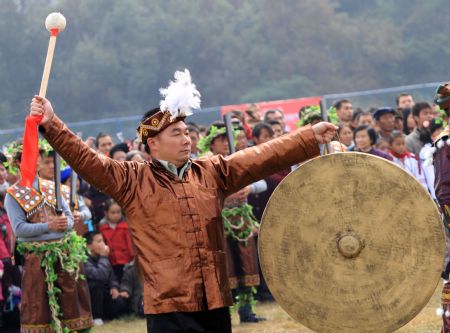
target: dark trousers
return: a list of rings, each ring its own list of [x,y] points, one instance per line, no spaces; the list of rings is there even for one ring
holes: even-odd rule
[[[124,269],[124,265],[116,265],[112,266],[114,273],[115,277],[116,277],[118,282],[120,283],[122,280]]]
[[[100,318],[103,319],[113,319],[120,315],[124,311],[126,306],[126,302],[121,298],[112,299],[110,294],[110,290],[107,286],[100,284],[90,284],[89,287],[90,295],[91,299],[92,315],[94,319]]]
[[[152,314],[146,315],[147,321],[147,332],[150,333],[231,333],[231,316],[228,307],[221,308],[212,310],[195,312],[175,312],[160,314]]]

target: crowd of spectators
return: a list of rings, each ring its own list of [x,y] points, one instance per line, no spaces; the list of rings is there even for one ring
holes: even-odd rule
[[[395,101],[395,106],[373,108],[365,110],[354,106],[350,99],[337,100],[327,115],[339,128],[335,141],[340,143],[333,146],[339,150],[372,154],[391,161],[407,171],[435,198],[434,189],[434,174],[433,167],[425,163],[433,142],[446,125],[449,117],[436,106],[425,101],[415,102],[411,94],[405,93],[399,95]],[[90,250],[89,260],[85,264],[85,273],[90,290],[93,316],[96,325],[125,313],[133,313],[139,316],[143,314],[143,301],[142,288],[135,265],[133,245],[128,230],[127,220],[118,204],[99,190],[80,180],[78,184],[78,194],[89,210],[92,219],[84,221],[86,228],[84,235]],[[21,259],[15,250],[15,239],[3,203],[6,189],[17,180],[5,167],[8,162],[4,153],[0,155],[0,329],[3,323],[18,324],[20,296]],[[257,105],[252,104],[247,112],[233,111],[233,122],[240,133],[236,140],[237,150],[264,143],[280,136],[293,129],[287,127],[283,110],[274,109],[261,112]],[[106,133],[99,133],[96,138],[88,137],[85,142],[100,154],[107,156],[119,162],[133,161],[144,162],[150,160],[149,147],[135,139],[122,142],[115,142],[114,137]],[[258,194],[248,194],[248,201],[252,206],[255,217],[259,220],[270,196],[278,184],[295,166],[290,169],[284,170],[265,179],[268,189]],[[194,123],[188,123],[189,136],[192,143],[191,158],[201,158],[201,153],[197,146],[200,139],[206,135],[208,128]],[[307,106],[299,110],[299,126],[307,126],[323,120],[323,114],[318,106]],[[257,296],[262,301],[272,299],[263,278]],[[67,179],[67,170],[62,170],[63,181]]]

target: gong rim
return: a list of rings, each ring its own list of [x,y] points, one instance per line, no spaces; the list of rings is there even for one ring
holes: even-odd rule
[[[372,155],[351,152],[328,155],[310,160],[286,177],[275,190],[268,202],[262,218],[258,248],[262,272],[275,299],[286,312],[297,321],[316,332],[391,332],[405,325],[419,313],[432,296],[440,279],[445,247],[444,237],[437,208],[427,191],[408,173],[393,163]],[[403,192],[404,198],[397,203],[395,212],[387,202],[400,199]],[[375,202],[386,208],[374,211]],[[369,191],[373,202],[367,201]],[[390,194],[383,194],[388,189]],[[343,193],[350,194],[343,198]]]

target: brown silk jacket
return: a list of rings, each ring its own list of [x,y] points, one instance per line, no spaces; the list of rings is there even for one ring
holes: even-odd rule
[[[84,180],[114,198],[122,207],[127,217],[136,252],[137,267],[143,282],[144,294],[144,309],[146,314],[200,311],[233,305],[228,282],[224,245],[224,234],[221,216],[224,198],[246,186],[297,163],[319,155],[319,148],[311,127],[305,127],[264,144],[242,150],[228,157],[216,156],[194,160],[181,180],[168,171],[158,162],[118,162],[98,154],[88,147],[55,116],[46,130],[41,127],[41,131],[50,143]]]

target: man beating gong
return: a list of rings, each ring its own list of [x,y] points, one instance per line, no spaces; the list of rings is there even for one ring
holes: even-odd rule
[[[298,163],[319,155],[319,144],[329,143],[336,133],[336,126],[325,122],[299,129],[262,145],[245,149],[225,158],[221,155],[190,160],[191,142],[184,118],[200,105],[200,95],[191,81],[189,71],[175,73],[175,79],[167,89],[161,90],[164,98],[158,108],[147,111],[137,129],[138,138],[150,147],[152,162],[118,162],[94,152],[66,127],[54,112],[50,100],[37,96],[32,99],[29,116],[42,118],[39,129],[41,133],[56,150],[84,180],[115,199],[122,207],[127,217],[136,251],[136,260],[144,288],[144,307],[149,331],[169,333],[182,332],[231,332],[230,314],[227,307],[233,304],[228,284],[221,212],[226,197],[251,183]]]

